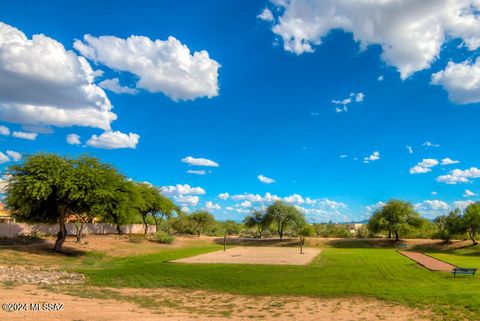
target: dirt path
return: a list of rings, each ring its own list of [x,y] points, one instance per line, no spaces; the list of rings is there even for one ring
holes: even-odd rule
[[[296,320],[314,321],[319,320],[341,321],[365,320],[401,321],[420,320],[435,320],[434,316],[428,312],[372,299],[355,298],[326,299],[306,297],[293,297],[245,296],[203,291],[172,289],[103,289],[115,294],[116,299],[81,298],[60,293],[49,292],[34,285],[23,285],[13,288],[0,289],[0,303],[34,303],[38,302],[61,303],[65,306],[62,311],[36,311],[8,312],[0,311],[0,320],[28,320],[49,321],[53,320],[72,321],[105,321],[109,320],[124,321],[136,320],[149,321],[157,320],[162,321],[212,320],[219,321],[260,320],[271,321]],[[141,303],[150,302],[151,307],[143,308],[125,300],[133,297]],[[95,296],[92,289],[88,289],[90,295]]]
[[[450,272],[455,266],[439,260],[421,253],[417,252],[403,251],[399,251],[401,254],[413,260],[419,264],[432,271],[441,271]]]
[[[238,264],[262,264],[285,265],[305,265],[311,262],[321,251],[319,248],[303,248],[303,254],[300,254],[300,249],[297,247],[235,247],[226,250],[225,253],[223,250],[172,261],[178,263],[215,263]]]

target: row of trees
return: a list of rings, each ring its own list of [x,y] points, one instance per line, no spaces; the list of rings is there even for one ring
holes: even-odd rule
[[[182,226],[200,235],[204,229],[215,221],[210,213],[203,211],[193,213],[189,215],[182,213],[172,200],[162,194],[157,188],[146,183],[138,183],[128,179],[111,166],[100,162],[97,158],[83,156],[76,159],[66,158],[51,154],[39,154],[28,157],[22,164],[11,166],[7,170],[6,204],[16,218],[21,221],[37,223],[59,223],[59,231],[54,247],[54,251],[60,251],[67,236],[66,223],[73,218],[78,223],[77,234],[77,241],[81,240],[84,223],[96,221],[108,222],[116,224],[118,232],[122,234],[122,225],[141,222],[145,225],[145,235],[147,234],[148,224],[154,222],[157,232],[167,221],[176,224],[177,229],[182,230]],[[169,232],[171,227],[166,227]]]
[[[443,215],[436,218],[433,223],[421,217],[414,209],[411,203],[399,200],[391,200],[381,208],[375,211],[368,222],[368,231],[370,235],[380,233],[386,233],[388,238],[394,236],[398,242],[400,235],[410,235],[416,230],[431,230],[430,237],[436,239],[441,239],[448,242],[455,237],[461,239],[467,234],[474,245],[477,245],[476,236],[480,231],[480,202],[473,203],[469,205],[462,211],[458,208],[452,211],[447,215]]]
[[[460,236],[463,234],[467,234],[475,246],[477,243],[476,236],[479,231],[480,233],[480,201],[467,206],[463,212],[458,209],[453,210],[447,215],[443,215],[436,218],[434,222],[436,223],[438,230],[434,237],[444,240],[445,242],[449,242],[452,238]]]
[[[268,233],[274,232],[282,239],[286,233],[293,236],[329,236],[333,233],[337,236],[348,235],[347,231],[334,224],[307,225],[304,215],[294,206],[278,201],[261,211],[257,210],[246,217],[242,225],[233,221],[217,222],[211,214],[206,211],[198,211],[191,214],[182,213],[178,206],[155,187],[145,183],[138,183],[128,179],[111,166],[100,162],[95,158],[83,156],[76,159],[66,158],[51,154],[37,154],[27,158],[23,163],[11,166],[7,170],[6,205],[21,222],[59,223],[59,231],[53,251],[60,251],[67,236],[66,223],[74,217],[79,224],[76,240],[80,241],[83,230],[84,223],[96,221],[108,222],[116,224],[118,232],[122,233],[122,225],[140,222],[144,224],[146,236],[149,224],[155,224],[157,233],[161,229],[169,233],[188,234],[239,234],[253,229],[256,237],[261,237]],[[410,203],[398,200],[391,200],[386,205],[374,212],[367,225],[368,232],[364,231],[358,236],[372,236],[376,234],[385,233],[390,239],[393,235],[398,242],[400,235],[412,235],[413,230],[429,229],[433,224],[421,217]],[[475,245],[476,235],[480,230],[480,203],[475,203],[468,206],[463,212],[456,210],[435,220],[435,231],[433,237],[448,241],[453,237],[467,234]]]

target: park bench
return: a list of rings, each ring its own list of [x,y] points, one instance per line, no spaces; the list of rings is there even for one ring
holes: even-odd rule
[[[472,274],[470,275],[474,276],[477,270],[476,268],[462,268],[456,267],[452,269],[451,273],[456,277],[456,274]]]
[[[401,249],[404,250],[408,248],[408,245],[405,243],[396,243],[395,246],[397,249]]]

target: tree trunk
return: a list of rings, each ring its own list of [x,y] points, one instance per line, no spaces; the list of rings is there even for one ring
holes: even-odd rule
[[[303,254],[303,251],[304,239],[305,241],[304,237],[301,237],[300,240],[300,254]]]
[[[155,229],[156,233],[158,233],[159,227],[159,223],[157,218],[153,213],[152,216],[155,222]]]
[[[80,226],[81,227],[76,230],[76,241],[77,243],[81,243],[83,233],[84,229],[84,222],[82,222]]]
[[[392,232],[390,231],[392,230],[388,229],[388,239],[392,238],[391,237]]]
[[[476,238],[475,240],[475,235],[476,233],[471,231],[470,229],[468,232],[468,233],[471,240],[473,244],[473,245],[477,245]]]
[[[142,219],[144,223],[145,230],[144,232],[144,236],[146,237],[148,230],[148,225],[146,219],[146,215],[142,215]]]
[[[53,250],[55,252],[61,252],[64,241],[66,240],[67,234],[65,223],[65,207],[60,207],[58,208],[59,214],[59,225],[60,229],[57,235],[57,237]]]
[[[123,235],[124,233],[122,229],[121,230],[121,226],[122,225],[118,224],[116,226],[117,231],[119,235]]]
[[[395,233],[395,237],[397,242],[399,241],[399,237],[398,232],[396,229],[394,232]]]

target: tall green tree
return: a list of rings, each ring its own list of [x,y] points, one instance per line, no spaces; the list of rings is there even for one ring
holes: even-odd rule
[[[468,234],[474,246],[477,244],[476,238],[476,234],[477,234],[480,228],[480,202],[476,202],[467,206],[464,212],[463,219],[463,228]]]
[[[463,219],[461,215],[460,209],[456,208],[458,209],[453,210],[447,215],[442,215],[437,217],[434,221],[437,227],[438,231],[434,235],[433,237],[444,240],[446,244],[451,240],[453,236],[457,234],[462,233],[463,225]]]
[[[161,224],[164,219],[169,220],[175,212],[179,211],[178,205],[177,207],[172,200],[167,197],[163,195],[157,190],[157,195],[155,196],[155,200],[157,203],[158,207],[156,208],[156,212],[152,211],[151,214],[155,222],[156,232],[158,232]]]
[[[215,219],[212,214],[211,215],[208,211],[202,210],[193,213],[187,216],[188,220],[193,224],[194,224],[196,232],[197,232],[197,236],[201,236],[201,235],[206,228],[215,222]]]
[[[389,201],[377,212],[375,212],[369,222],[369,227],[373,227],[376,231],[385,230],[394,234],[396,241],[399,241],[399,234],[403,231],[405,231],[411,228],[422,226],[424,220],[420,216],[414,209],[411,203],[395,199]]]
[[[122,226],[128,224],[133,224],[140,215],[139,209],[143,204],[143,199],[141,199],[139,192],[135,183],[124,178],[124,176],[117,173],[109,173],[112,174],[108,177],[107,188],[101,190],[98,196],[98,202],[96,205],[95,212],[101,217],[102,221],[115,223],[118,234],[123,234]]]
[[[272,216],[268,215],[264,212],[258,210],[254,210],[251,215],[246,216],[244,219],[244,223],[247,228],[255,228],[257,229],[257,233],[256,233],[258,238],[262,238],[264,231],[268,229],[272,221]]]
[[[281,201],[277,201],[272,204],[266,209],[266,215],[268,215],[272,221],[276,223],[277,227],[277,232],[281,240],[287,227],[301,220],[302,214],[295,206],[287,204]]]
[[[149,215],[154,215],[161,210],[162,204],[162,200],[161,195],[158,189],[150,184],[144,183],[136,184],[140,199],[136,204],[138,212],[140,213],[142,220],[144,224],[144,235],[146,236],[148,229],[148,223],[147,219]]]
[[[99,190],[105,186],[105,176],[103,172],[111,167],[101,163],[94,158],[82,157],[76,160],[64,158],[53,154],[38,154],[26,158],[22,164],[11,166],[7,171],[6,204],[18,219],[29,222],[50,223],[59,223],[59,230],[54,247],[55,252],[61,251],[63,244],[67,237],[66,224],[69,215],[79,213],[87,218],[93,217],[93,209],[98,201],[96,196]]]

